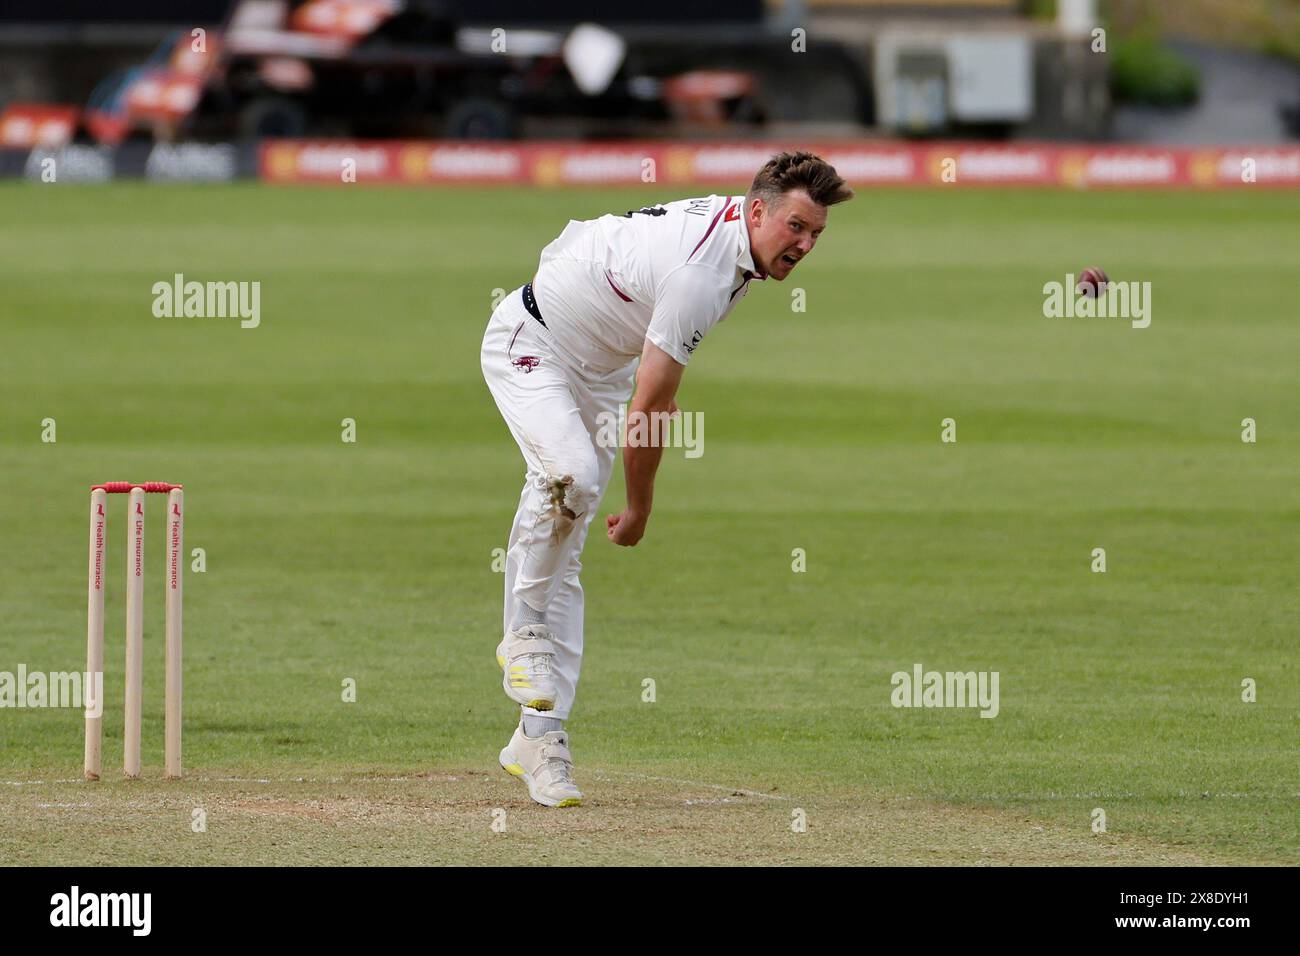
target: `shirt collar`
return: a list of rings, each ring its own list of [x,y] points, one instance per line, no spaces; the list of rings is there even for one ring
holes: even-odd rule
[[[767,274],[759,270],[752,256],[747,219],[745,212],[745,197],[741,196],[740,201],[740,211],[738,235],[738,250],[737,267],[748,274],[748,278],[763,280],[767,278]]]

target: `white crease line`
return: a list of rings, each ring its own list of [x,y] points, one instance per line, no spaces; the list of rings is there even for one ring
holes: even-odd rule
[[[712,799],[705,798],[697,799],[688,799],[684,800],[684,804],[688,806],[703,805],[739,804],[741,801],[727,797]]]
[[[1148,796],[1134,793],[1032,794],[941,794],[937,795],[913,794],[902,796],[904,800],[946,801],[951,802],[1013,800],[1098,799],[1164,799],[1171,796],[1182,799],[1279,799],[1300,798],[1300,794],[1202,793],[1180,791],[1174,794],[1159,794]],[[200,783],[237,783],[272,784],[294,783],[331,784],[409,782],[475,782],[475,777],[414,775],[392,777],[270,778],[214,777],[187,776],[183,782]],[[590,770],[593,774],[620,776],[649,781],[664,782],[741,794],[764,799],[789,802],[792,798],[731,786],[617,770]],[[76,778],[53,780],[22,780],[0,781],[4,785],[13,787],[66,784],[95,786],[97,782]]]
[[[330,784],[404,782],[458,782],[460,778],[445,776],[433,778],[427,775],[401,777],[311,778],[300,777],[282,778],[203,777],[191,776],[184,778],[187,783],[234,783],[257,784],[290,783]],[[609,770],[591,770],[596,775],[603,774],[710,789],[770,800],[787,801],[791,798],[738,787],[630,772]],[[93,786],[95,782],[73,779],[48,781],[41,780],[19,781],[4,781],[6,785],[17,786],[56,784],[85,784]],[[466,777],[467,782],[475,778]]]
[[[43,780],[9,781],[3,781],[5,785],[18,787],[36,785],[73,784],[87,782],[79,778],[73,779]]]
[[[605,770],[592,771],[597,774],[610,774],[650,781],[664,782],[716,790],[779,801],[788,801],[792,798],[737,787],[666,777],[641,774],[633,772]]]
[[[1159,793],[1148,795],[1128,792],[1120,793],[1087,793],[1065,794],[1054,793],[1038,794],[910,794],[901,799],[910,800],[954,802],[1038,801],[1090,799],[1137,800],[1183,799],[1188,800],[1211,799],[1239,799],[1272,800],[1300,798],[1300,794],[1258,794],[1234,792],[1223,793],[1179,791],[1171,794]]]

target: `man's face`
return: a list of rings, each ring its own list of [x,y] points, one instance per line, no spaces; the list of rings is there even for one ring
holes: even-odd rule
[[[798,262],[812,250],[827,222],[827,208],[812,201],[804,189],[784,193],[774,206],[769,206],[760,199],[753,200],[747,214],[752,253],[756,266],[769,276],[779,281],[787,277]]]

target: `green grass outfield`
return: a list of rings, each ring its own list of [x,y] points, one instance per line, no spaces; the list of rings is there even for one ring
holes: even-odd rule
[[[8,863],[781,863],[1299,863],[1296,767],[1300,445],[1297,193],[870,191],[833,212],[823,243],[788,283],[759,285],[697,353],[678,400],[706,417],[704,456],[666,453],[647,539],[630,551],[595,536],[586,551],[587,654],[571,736],[586,807],[545,812],[495,762],[515,720],[493,659],[503,578],[490,567],[515,508],[523,466],[481,378],[477,356],[494,289],[521,285],[564,222],[674,197],[661,190],[543,192],[145,186],[67,187],[6,184],[0,194],[0,671],[84,668],[88,484],[109,479],[184,481],[187,548],[206,549],[207,572],[186,574],[185,781],[162,782],[162,500],[151,495],[146,587],[145,780],[121,781],[124,499],[111,499],[105,782],[81,783],[81,714],[71,709],[0,709],[0,859]],[[1137,331],[1124,319],[1044,319],[1041,285],[1091,264],[1153,285],[1153,324]],[[150,286],[181,271],[188,279],[262,282],[260,328],[225,319],[155,319]],[[892,708],[890,674],[913,667],[1000,672],[1000,713]],[[1092,548],[1107,548],[1108,573],[1090,573]],[[957,419],[958,443],[939,442],[942,418]],[[1258,443],[1240,441],[1242,418],[1257,419]],[[357,420],[357,443],[340,441],[342,418]],[[793,287],[807,289],[807,312],[790,311]],[[791,572],[792,549],[806,549],[807,573]],[[44,418],[57,420],[57,443],[40,441]],[[642,702],[642,679],[657,681],[657,702]],[[1258,701],[1242,702],[1242,679],[1256,680]],[[1106,811],[1107,832],[1092,832],[1093,808]],[[344,679],[357,681],[357,702],[341,701]],[[806,811],[807,833],[791,831],[794,810]],[[601,513],[622,503],[621,477]]]

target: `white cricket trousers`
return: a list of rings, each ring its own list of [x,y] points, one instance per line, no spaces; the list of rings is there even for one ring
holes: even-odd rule
[[[556,649],[553,665],[557,696],[553,711],[541,712],[525,707],[522,712],[567,719],[574,702],[583,651],[584,598],[579,576],[582,567],[579,556],[611,476],[617,448],[619,406],[631,397],[636,361],[612,373],[589,371],[556,353],[548,330],[525,309],[520,288],[515,290],[495,308],[484,336],[481,359],[485,380],[524,458],[527,473],[506,549],[504,628],[509,630],[520,601],[547,615],[547,625],[554,632]]]

